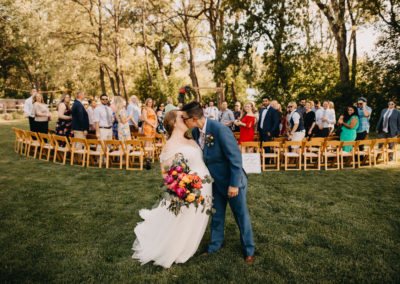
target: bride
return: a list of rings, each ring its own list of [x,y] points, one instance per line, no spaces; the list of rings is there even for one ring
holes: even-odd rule
[[[160,205],[156,208],[151,210],[143,209],[138,212],[144,221],[137,224],[134,230],[136,237],[133,247],[134,253],[132,258],[139,260],[142,265],[153,260],[155,265],[159,265],[168,268],[174,263],[183,263],[193,256],[197,249],[204,234],[208,221],[208,215],[199,208],[198,210],[193,206],[183,207],[181,213],[176,216],[167,209],[169,203],[165,206]],[[187,139],[183,136],[188,129],[184,122],[180,111],[173,110],[167,113],[164,118],[164,126],[168,133],[169,137],[160,156],[161,167],[170,166],[177,153],[181,153],[187,159],[189,167],[193,173],[197,173],[201,178],[210,174],[203,160],[203,155],[202,151],[195,141]],[[212,184],[203,184],[202,195],[205,198],[212,195]]]

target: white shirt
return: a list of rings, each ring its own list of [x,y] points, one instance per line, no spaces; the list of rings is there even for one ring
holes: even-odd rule
[[[88,106],[87,110],[89,121],[89,125],[94,125],[94,109],[90,106]]]
[[[94,111],[94,122],[98,122],[99,123],[99,127],[111,127],[112,125],[112,110],[109,106],[101,105],[99,106],[97,106]]]
[[[263,125],[265,117],[270,107],[269,105],[262,113],[262,115],[260,123],[260,128],[263,129]]]
[[[293,123],[295,124],[299,124],[300,120],[300,114],[296,111],[292,111],[289,116],[289,122],[292,118],[293,119]]]
[[[202,143],[202,139],[205,139],[206,130],[207,122],[207,117],[204,124],[204,125],[202,129],[199,129],[200,133],[198,140],[200,146]],[[202,135],[203,134],[205,135]]]
[[[385,128],[385,123],[386,119],[388,121],[392,113],[394,108],[392,109],[388,109],[383,117],[382,126],[383,124],[383,132],[388,133],[389,131],[389,124],[388,122]]]
[[[317,110],[316,115],[316,123],[324,128],[329,128],[334,127],[335,122],[336,124],[335,112],[333,111],[334,110],[321,108]],[[323,119],[324,117],[329,121],[322,121],[322,117]]]
[[[33,105],[32,100],[32,96],[30,97],[29,98],[25,100],[24,105],[24,112],[27,116],[34,117],[34,115],[32,115]]]
[[[218,111],[217,107],[213,106],[211,107],[206,108],[205,113],[206,118],[209,118],[214,120],[218,120],[218,115],[219,111]]]

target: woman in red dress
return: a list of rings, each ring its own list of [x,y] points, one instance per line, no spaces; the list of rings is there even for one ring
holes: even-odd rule
[[[243,108],[242,116],[240,120],[235,120],[235,125],[240,127],[240,136],[238,144],[241,144],[241,142],[245,142],[254,141],[254,133],[255,117],[254,112],[253,112],[251,103],[246,103]]]

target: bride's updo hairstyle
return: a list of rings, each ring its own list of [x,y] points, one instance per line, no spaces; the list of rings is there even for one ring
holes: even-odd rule
[[[163,121],[164,127],[164,128],[167,132],[168,136],[168,139],[172,134],[176,120],[178,111],[176,110],[172,110],[168,112],[167,112],[164,117],[164,123]]]

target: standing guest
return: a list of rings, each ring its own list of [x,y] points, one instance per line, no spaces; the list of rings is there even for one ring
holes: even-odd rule
[[[265,96],[264,96],[262,100],[263,107],[260,110],[259,120],[258,125],[258,129],[260,137],[260,142],[264,142],[271,141],[274,134],[279,128],[279,115],[278,111],[269,105],[270,99],[269,97]]]
[[[228,105],[226,101],[223,101],[221,105],[221,110],[219,113],[218,117],[218,121],[220,122],[231,129],[232,126],[235,119],[234,120],[234,115],[232,111],[229,108],[228,110]]]
[[[172,110],[174,110],[177,108],[173,105],[173,101],[172,98],[167,98],[167,105],[165,107],[164,114],[165,114]]]
[[[205,103],[203,107],[203,112],[205,116],[206,114],[206,110],[208,107],[208,103]]]
[[[156,114],[157,114],[157,123],[158,123],[156,131],[158,134],[162,134],[166,135],[166,131],[164,128],[164,119],[165,111],[164,113],[165,108],[164,103],[160,103],[160,105],[158,106]]]
[[[115,111],[115,103],[113,99],[111,104],[108,105],[111,107],[112,113],[112,131],[113,139],[118,140],[118,122]]]
[[[307,138],[313,137],[312,136],[316,123],[315,116],[315,114],[312,110],[311,102],[306,102],[305,107],[306,111],[304,117],[304,122],[305,134]]]
[[[89,120],[88,115],[83,105],[84,96],[84,92],[82,91],[77,91],[76,94],[76,98],[72,107],[72,131],[75,138],[80,138],[85,139],[89,129]],[[78,142],[76,146],[78,149],[82,149],[83,145],[79,144]]]
[[[333,101],[329,101],[329,110],[330,110],[333,112],[335,119],[336,117],[334,103]],[[334,130],[334,125],[333,123],[330,127],[330,132],[331,134]]]
[[[357,134],[357,129],[359,124],[358,111],[356,107],[352,106],[348,106],[347,109],[343,115],[341,115],[338,121],[338,125],[341,127],[340,140],[341,141],[355,141]],[[354,146],[343,146],[343,151],[350,152],[352,151],[353,147]]]
[[[290,114],[288,119],[289,131],[288,139],[292,141],[302,141],[302,140],[305,136],[305,131],[303,118],[302,116],[297,109],[297,103],[293,101],[288,104],[288,109],[292,110]],[[300,148],[297,146],[292,146],[293,150],[294,149]]]
[[[315,113],[320,109],[321,109],[321,104],[319,100],[314,100],[314,106],[312,107],[312,111],[316,112]]]
[[[143,131],[145,136],[150,137],[155,136],[157,125],[157,119],[156,114],[153,109],[153,101],[151,98],[147,98],[145,102],[145,106],[143,108],[142,113],[142,117],[141,119],[143,123]]]
[[[140,102],[136,95],[134,95],[130,97],[130,102],[127,108],[126,115],[129,119],[130,117],[129,122],[130,132],[137,132],[139,131],[140,111],[139,104]]]
[[[88,102],[88,106],[86,110],[88,114],[89,122],[89,129],[88,133],[90,134],[94,134],[96,133],[94,119],[94,110],[96,106],[96,101],[93,99],[89,99]]]
[[[278,102],[277,100],[272,100],[269,105],[278,111],[279,123],[279,127],[278,127],[273,135],[273,137],[279,137],[280,132],[282,128],[282,113],[281,106]]]
[[[282,136],[286,136],[288,135],[287,131],[288,127],[287,124],[288,126],[288,118],[290,114],[290,110],[287,110],[285,114],[282,113],[282,118],[281,125],[282,127],[280,131],[280,135]]]
[[[32,113],[34,116],[34,132],[47,133],[48,133],[48,121],[51,120],[51,114],[49,111],[48,105],[43,102],[43,98],[41,94],[37,92],[33,99],[33,104]]]
[[[234,119],[235,121],[241,118],[242,115],[241,106],[240,102],[236,102],[235,105],[233,115],[234,113]],[[232,129],[234,132],[238,132],[240,131],[240,127],[235,125],[236,124],[233,124]]]
[[[133,119],[132,117],[127,115],[127,113],[125,109],[125,103],[124,99],[120,96],[116,96],[114,99],[114,103],[115,109],[116,118],[118,121],[118,140],[124,141],[127,140],[131,140],[131,133],[129,123],[129,121]]]
[[[252,105],[251,103],[246,103],[243,108],[242,117],[238,120],[235,121],[235,125],[239,127],[240,127],[240,137],[238,143],[239,145],[243,142],[255,141],[254,140],[254,130],[255,118]]]
[[[317,136],[320,137],[328,137],[330,133],[331,128],[332,128],[336,121],[335,115],[333,111],[329,108],[329,101],[324,101],[323,103],[323,107],[318,109],[316,113],[316,124],[318,128]]]
[[[394,100],[390,100],[388,104],[388,108],[383,109],[381,113],[376,127],[376,131],[378,134],[378,138],[393,138],[400,134],[400,112],[395,108],[395,104]],[[390,143],[389,147],[392,149],[395,143]],[[390,160],[394,159],[391,155]]]
[[[56,124],[56,128],[55,132],[57,135],[70,137],[71,136],[72,128],[72,113],[70,105],[70,98],[69,94],[63,94],[60,99],[60,101],[58,105],[58,120]]]
[[[205,115],[207,118],[212,119],[217,121],[218,119],[218,108],[213,105],[215,104],[211,101],[210,101],[208,106],[205,111]]]
[[[252,106],[252,108],[255,118],[255,122],[254,129],[255,127],[255,132],[259,132],[258,131],[257,125],[260,117],[260,114],[256,106],[255,102],[250,102]]]
[[[113,128],[112,130],[114,120],[113,115],[113,111],[109,105],[109,99],[107,95],[103,93],[100,97],[101,105],[97,106],[94,111],[94,120],[96,131],[96,135],[99,140],[112,140],[113,138]],[[114,106],[115,108],[115,103]]]
[[[305,108],[306,102],[306,100],[305,99],[301,99],[299,102],[299,106],[297,107],[297,111],[304,119],[304,117],[306,110],[306,106]]]
[[[356,140],[365,140],[369,132],[370,124],[370,118],[372,113],[372,109],[368,106],[367,105],[367,99],[361,96],[358,100],[357,106],[359,121],[359,125],[357,129],[357,135]],[[360,145],[360,149],[362,152],[363,148],[363,145]]]
[[[24,105],[24,114],[28,117],[29,121],[30,131],[34,131],[34,121],[35,121],[33,113],[32,115],[33,103],[33,99],[37,92],[37,90],[35,89],[31,89],[30,94],[31,96],[27,99],[25,100]]]

